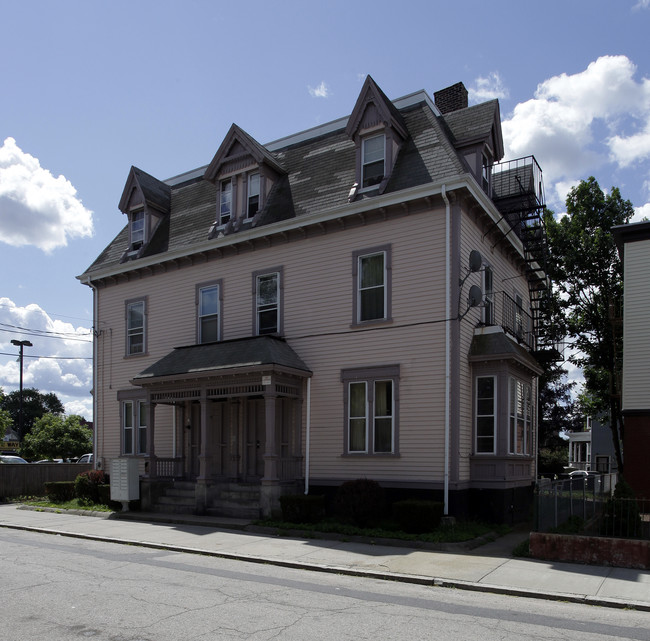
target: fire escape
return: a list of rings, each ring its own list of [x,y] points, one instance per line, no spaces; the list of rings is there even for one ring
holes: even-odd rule
[[[533,342],[538,358],[544,356],[546,360],[552,353],[557,353],[557,345],[551,345],[544,331],[545,322],[544,315],[551,285],[547,272],[548,247],[546,233],[543,220],[545,201],[541,169],[533,155],[522,158],[495,164],[492,168],[491,185],[491,196],[502,217],[511,227],[506,235],[513,233],[520,239],[523,245],[531,309]]]

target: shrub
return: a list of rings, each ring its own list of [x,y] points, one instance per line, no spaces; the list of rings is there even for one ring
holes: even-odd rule
[[[46,496],[53,502],[60,503],[66,502],[75,499],[75,481],[59,481],[57,482],[48,482],[44,483],[44,488]]]
[[[298,494],[296,495],[284,495],[280,497],[280,502],[284,521],[292,523],[316,523],[324,517],[325,509],[324,495],[310,495]]]
[[[103,471],[99,470],[88,470],[78,475],[74,483],[75,493],[81,504],[95,504],[99,502],[99,486],[105,483],[105,479]]]
[[[335,505],[336,511],[341,518],[363,528],[375,525],[380,521],[384,514],[385,504],[384,490],[376,481],[368,479],[358,479],[345,482],[338,489]]]
[[[121,510],[122,506],[120,502],[110,500],[110,483],[98,484],[98,501],[101,505],[105,505],[109,507],[114,510]]]
[[[393,504],[392,509],[393,517],[404,532],[416,534],[430,532],[436,529],[439,525],[444,511],[444,507],[443,503],[429,500],[407,499]]]

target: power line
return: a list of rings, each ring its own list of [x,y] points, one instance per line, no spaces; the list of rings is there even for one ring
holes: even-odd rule
[[[92,336],[92,330],[86,334],[82,334],[59,332],[55,332],[44,330],[25,328],[4,323],[0,323],[0,331],[16,334],[21,334],[46,338],[54,338],[62,340],[75,341],[90,343],[93,342],[82,337],[84,336]],[[6,328],[13,328],[11,329],[4,329]]]
[[[44,359],[67,360],[92,360],[92,357],[77,357],[55,356],[48,356],[36,355],[24,353],[24,358],[39,359]],[[0,355],[5,356],[16,356],[16,354],[14,353],[0,352]]]

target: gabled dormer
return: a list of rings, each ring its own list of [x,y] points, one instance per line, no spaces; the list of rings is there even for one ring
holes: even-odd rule
[[[367,76],[360,94],[346,126],[346,134],[354,141],[356,148],[356,192],[370,192],[383,193],[387,184],[400,149],[407,136],[407,129],[401,114],[374,81],[371,76]]]
[[[119,205],[119,209],[128,216],[128,245],[122,257],[122,261],[138,258],[143,254],[149,244],[162,220],[170,214],[171,190],[168,185],[132,165]]]
[[[494,100],[468,107],[468,93],[462,82],[456,84],[434,93],[435,104],[442,114],[442,118],[451,133],[454,146],[465,161],[474,176],[487,194],[491,195],[491,177],[493,164],[500,161],[504,154],[500,112],[498,100]]]
[[[258,220],[267,203],[272,188],[286,172],[269,151],[238,126],[233,124],[214,157],[204,173],[204,178],[217,186],[216,218],[209,235],[213,237],[221,233],[225,234],[238,230],[244,225],[254,226]]]

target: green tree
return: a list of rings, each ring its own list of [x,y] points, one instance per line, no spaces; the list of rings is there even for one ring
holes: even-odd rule
[[[622,312],[623,290],[622,265],[611,231],[614,226],[627,223],[635,212],[631,202],[622,198],[617,188],[612,188],[608,195],[603,192],[595,179],[591,177],[572,189],[566,200],[567,215],[558,219],[548,210],[544,216],[549,241],[550,259],[548,270],[554,285],[554,298],[552,323],[569,339],[574,350],[569,360],[582,368],[585,380],[585,391],[594,401],[595,409],[608,416],[619,469],[623,470],[621,451],[622,419],[620,397],[616,384],[620,379],[622,338],[617,319]]]
[[[48,459],[77,457],[92,450],[92,430],[84,426],[84,419],[77,415],[64,416],[48,413],[37,419],[34,424],[32,431],[26,435],[21,444],[21,455],[28,459]]]
[[[20,391],[18,390],[11,392],[0,397],[0,408],[8,411],[12,419],[14,428],[21,440],[25,435],[30,433],[36,420],[47,413],[63,415],[65,408],[55,393],[42,393],[38,390],[34,388],[23,388],[23,433],[18,433],[18,428],[20,424]]]

